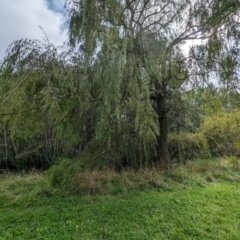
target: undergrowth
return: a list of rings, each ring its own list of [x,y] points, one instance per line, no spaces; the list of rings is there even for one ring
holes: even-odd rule
[[[98,193],[102,194],[126,192],[140,189],[157,188],[160,190],[169,190],[179,188],[183,188],[195,186],[204,186],[209,183],[221,181],[240,181],[238,159],[232,156],[231,157],[218,159],[188,161],[184,164],[176,165],[170,172],[163,171],[154,166],[149,166],[136,170],[131,168],[118,172],[107,168],[105,169],[92,170],[84,169],[78,160],[74,160],[64,159],[60,161],[49,170],[47,174],[51,186],[58,189],[67,194],[94,194]]]

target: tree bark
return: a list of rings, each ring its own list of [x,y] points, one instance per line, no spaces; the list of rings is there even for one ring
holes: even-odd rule
[[[158,83],[155,84],[155,85],[157,93],[157,106],[156,110],[158,115],[159,131],[160,135],[157,138],[157,152],[160,163],[161,168],[169,170],[170,166],[170,159],[168,147],[168,124],[167,113],[168,111],[166,105],[166,89]]]
[[[160,133],[157,140],[158,146],[157,144],[158,155],[160,160],[160,164],[161,168],[165,169],[169,169],[170,167],[170,159],[168,147],[168,126],[166,113],[162,113],[162,116],[159,117]]]

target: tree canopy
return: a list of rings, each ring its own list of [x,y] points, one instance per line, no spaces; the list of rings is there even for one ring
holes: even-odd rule
[[[83,0],[76,1],[68,0],[66,5],[69,15],[69,44],[60,49],[50,44],[46,36],[45,42],[29,40],[18,40],[11,45],[1,67],[1,98],[2,123],[11,125],[8,131],[16,155],[42,148],[51,146],[49,158],[68,152],[73,155],[85,151],[93,153],[100,159],[113,159],[120,162],[124,159],[132,164],[142,164],[151,159],[157,159],[163,168],[170,168],[170,159],[168,141],[168,133],[172,125],[181,123],[181,115],[191,104],[186,100],[190,96],[185,92],[198,87],[204,87],[213,81],[230,90],[238,88],[239,24],[240,1],[208,0],[163,0],[159,1],[153,0]],[[193,41],[202,41],[202,43],[189,48],[187,43]],[[15,139],[19,140],[21,146],[16,146]]]

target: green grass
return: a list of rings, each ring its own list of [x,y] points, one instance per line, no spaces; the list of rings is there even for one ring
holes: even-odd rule
[[[102,195],[98,194],[93,196],[86,194],[82,196],[72,195],[67,195],[59,189],[52,188],[44,174],[35,173],[28,175],[19,175],[7,174],[0,176],[0,240],[11,239],[17,240],[44,239],[54,240],[80,239],[169,239],[197,239],[201,240],[208,239],[230,239],[235,240],[240,239],[240,173],[236,170],[228,170],[224,169],[211,172],[212,164],[208,165],[208,171],[205,172],[206,163],[200,161],[197,166],[191,164],[187,167],[180,167],[168,176],[161,176],[170,187],[166,189],[146,187],[142,188],[132,188],[128,191],[119,191],[119,193]]]

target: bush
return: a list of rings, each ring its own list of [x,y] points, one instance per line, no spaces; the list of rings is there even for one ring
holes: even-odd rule
[[[206,137],[211,153],[216,156],[238,156],[240,149],[240,111],[235,109],[232,113],[228,114],[226,113],[219,115],[208,117],[205,118],[203,123],[199,130]]]
[[[171,157],[172,160],[183,161],[202,157],[206,157],[210,155],[208,143],[206,138],[204,134],[200,133],[193,133],[195,134],[189,133],[181,133],[183,134],[174,135],[170,135],[169,138],[169,149]]]
[[[223,112],[220,114],[211,115],[206,117],[205,118],[202,124],[196,133],[184,133],[176,135],[169,135],[169,148],[171,159],[179,161],[183,161],[198,158],[205,158],[209,156],[231,156],[240,157],[240,110],[235,110],[228,114]]]

